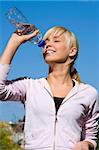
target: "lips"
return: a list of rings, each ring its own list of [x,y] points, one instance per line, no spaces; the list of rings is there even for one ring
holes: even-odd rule
[[[45,49],[45,53],[44,51],[43,55],[44,59],[47,55],[50,55],[56,52],[54,49]]]
[[[47,54],[51,54],[55,52],[55,50],[50,49],[46,49],[45,54],[46,55]]]

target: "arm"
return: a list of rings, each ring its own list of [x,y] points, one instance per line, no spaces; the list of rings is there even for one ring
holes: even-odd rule
[[[0,64],[10,64],[19,46],[23,43],[29,40],[35,36],[39,31],[37,30],[35,31],[31,34],[19,36],[19,35],[15,33],[13,34],[12,35],[6,47],[4,52],[0,58]]]
[[[19,46],[23,43],[27,41],[37,34],[38,30],[34,32],[33,33],[28,35],[24,35],[20,36],[15,33],[12,35],[6,47],[4,52],[0,58],[0,100],[23,100],[25,99],[26,89],[27,81],[29,81],[25,78],[17,79],[18,80],[7,81],[7,76],[9,72],[10,68],[10,64]]]
[[[99,99],[98,94],[99,93],[95,92],[93,98],[91,100],[89,108],[88,114],[86,114],[86,120],[85,118],[84,128],[83,137],[84,137],[83,141],[78,142],[73,149],[74,150],[96,150],[96,147],[97,143],[96,145],[97,139],[98,127],[99,123],[98,125],[99,119]]]

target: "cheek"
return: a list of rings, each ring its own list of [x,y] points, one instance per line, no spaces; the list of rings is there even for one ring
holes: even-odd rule
[[[65,46],[60,46],[60,51],[59,51],[61,55],[66,56],[70,55],[69,54],[69,48]]]

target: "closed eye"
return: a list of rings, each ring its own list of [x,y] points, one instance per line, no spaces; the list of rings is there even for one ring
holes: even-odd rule
[[[53,42],[62,42],[60,40],[56,40]]]

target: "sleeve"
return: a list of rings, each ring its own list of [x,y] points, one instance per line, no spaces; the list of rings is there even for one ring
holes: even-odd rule
[[[7,78],[8,74],[10,70],[11,66],[7,64],[0,64],[0,100],[4,101],[7,100],[12,100],[14,101],[21,100],[23,103],[26,98],[26,90],[27,78],[18,78],[20,79],[12,80],[8,81]]]
[[[95,94],[93,99],[94,99],[90,105],[89,107],[88,116],[86,117],[87,119],[86,118],[85,129],[85,137],[84,141],[88,141],[92,143],[94,147],[94,150],[96,150],[97,142],[97,138],[99,123],[99,96],[97,92],[96,94]]]

